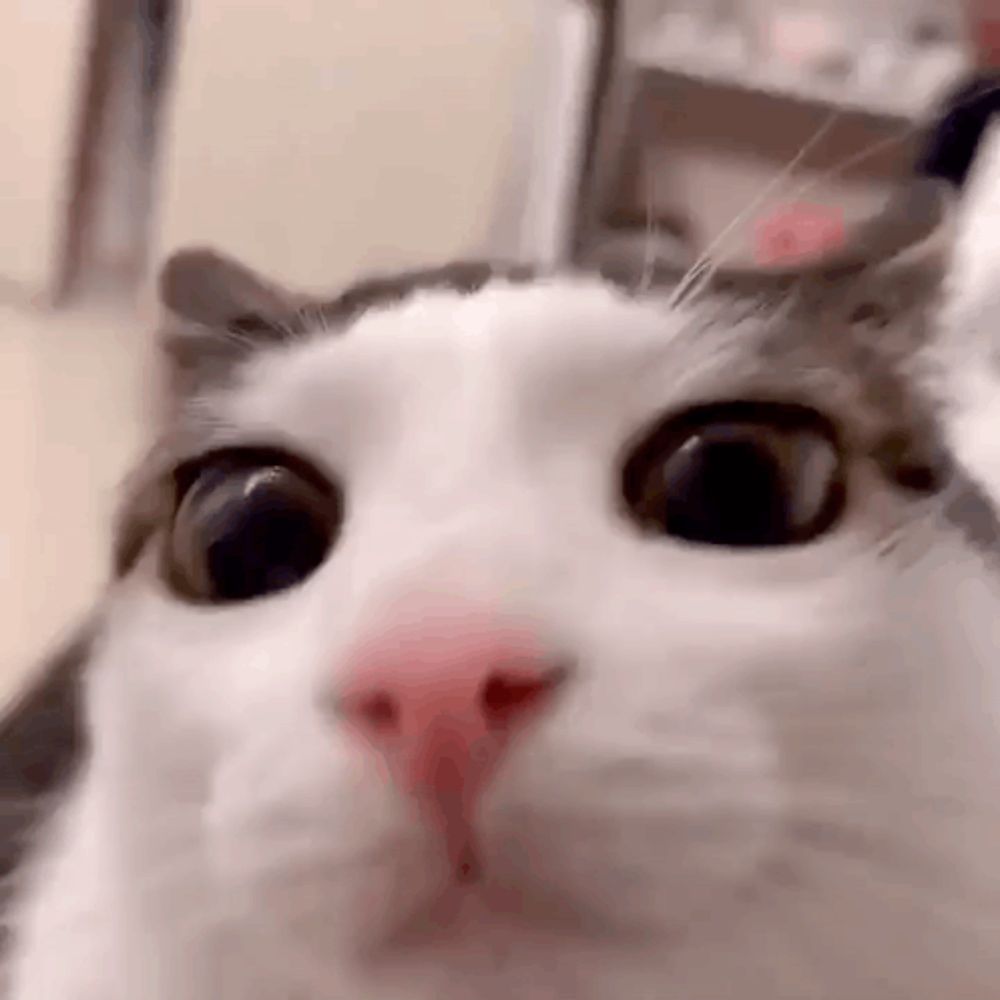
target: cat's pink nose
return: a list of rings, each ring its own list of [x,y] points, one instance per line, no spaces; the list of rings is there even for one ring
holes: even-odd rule
[[[335,700],[338,713],[357,739],[377,754],[392,782],[416,803],[427,820],[440,826],[451,853],[468,851],[476,802],[492,777],[512,737],[547,708],[568,674],[567,666],[545,651],[530,633],[500,626],[481,616],[441,613],[383,632],[356,650]]]

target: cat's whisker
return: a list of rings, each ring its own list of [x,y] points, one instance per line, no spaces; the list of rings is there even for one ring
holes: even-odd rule
[[[249,353],[255,350],[258,346],[251,336],[230,326],[221,329],[220,334],[228,343]]]
[[[806,195],[817,187],[837,178],[849,170],[880,154],[906,142],[922,131],[925,123],[916,123],[905,127],[889,136],[874,142],[829,168],[813,176],[789,192],[789,199],[794,201]]]
[[[659,224],[657,215],[658,195],[658,172],[649,165],[648,161],[644,161],[643,174],[643,183],[645,192],[646,230],[646,242],[642,272],[637,292],[642,295],[649,291],[654,279],[658,255]]]
[[[722,247],[732,234],[762,206],[773,193],[793,175],[800,165],[830,132],[843,116],[843,111],[838,108],[829,113],[819,127],[784,167],[778,171],[742,211],[714,237],[679,283],[670,300],[670,305],[674,306],[683,299],[697,279],[701,270],[712,258],[716,251]]]
[[[814,175],[787,193],[788,200],[795,201],[805,196],[813,190],[872,158],[907,142],[926,128],[926,121],[920,120],[907,125],[890,135],[874,142],[829,168]],[[690,297],[695,298],[709,286],[711,276],[725,263],[726,253],[720,253],[714,264],[707,258],[714,245],[710,245],[703,255],[706,259],[699,259],[685,277],[675,291],[674,296],[677,301],[688,295],[691,288],[697,283],[697,287]],[[768,192],[764,191],[764,196],[753,203],[733,221],[714,243],[743,222],[763,203]],[[979,99],[992,93],[1000,92],[1000,84],[984,91],[974,99]],[[791,175],[787,168],[778,175],[782,179]],[[954,107],[959,109],[966,102],[961,102]]]
[[[301,340],[315,333],[323,334],[327,331],[327,327],[321,306],[317,301],[309,300],[298,310],[297,317],[299,322],[288,324],[288,338],[295,340]]]
[[[325,311],[320,302],[311,302],[308,307],[311,314],[312,321],[309,328],[309,332],[315,332],[322,335],[331,332],[331,326]]]

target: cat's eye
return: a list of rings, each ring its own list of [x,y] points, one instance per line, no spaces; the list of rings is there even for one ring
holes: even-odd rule
[[[337,533],[343,513],[339,491],[318,474],[285,456],[251,452],[219,454],[177,477],[181,498],[167,539],[165,575],[175,591],[190,600],[219,603],[244,601],[285,590],[305,580],[325,559]]]
[[[623,469],[622,490],[628,513],[644,531],[696,543],[735,547],[769,547],[802,544],[816,539],[835,524],[846,504],[846,468],[837,436],[830,422],[811,408],[790,404],[763,402],[737,402],[694,408],[659,425],[632,450]]]

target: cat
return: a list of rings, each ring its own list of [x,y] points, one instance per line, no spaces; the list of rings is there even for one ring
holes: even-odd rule
[[[17,872],[4,971],[8,1000],[803,1000],[987,1000],[1000,992],[1000,732],[996,725],[1000,607],[996,509],[954,458],[946,425],[954,336],[937,319],[949,272],[951,229],[940,186],[925,177],[841,252],[788,272],[714,271],[681,297],[659,286],[638,295],[605,277],[471,263],[364,283],[330,300],[286,290],[214,250],[182,250],[166,263],[161,282],[173,406],[156,443],[128,486],[117,526],[113,581],[85,641],[25,695],[8,748],[60,795]],[[46,709],[84,719],[52,763]]]

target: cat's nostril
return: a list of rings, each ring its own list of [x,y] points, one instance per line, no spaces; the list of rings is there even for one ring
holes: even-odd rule
[[[497,727],[507,726],[544,707],[569,674],[566,667],[558,667],[540,674],[497,671],[488,677],[479,691],[479,707],[489,725]]]
[[[323,697],[345,729],[381,754],[389,753],[400,768],[424,754],[449,754],[461,744],[467,757],[491,732],[496,738],[549,708],[550,701],[576,666],[565,652],[545,647],[530,630],[501,623],[482,615],[436,615],[417,627],[407,624],[365,642],[338,662],[336,686]]]
[[[385,691],[375,691],[348,699],[342,700],[340,707],[343,715],[371,736],[382,738],[398,735],[401,728],[401,707],[397,698]]]

